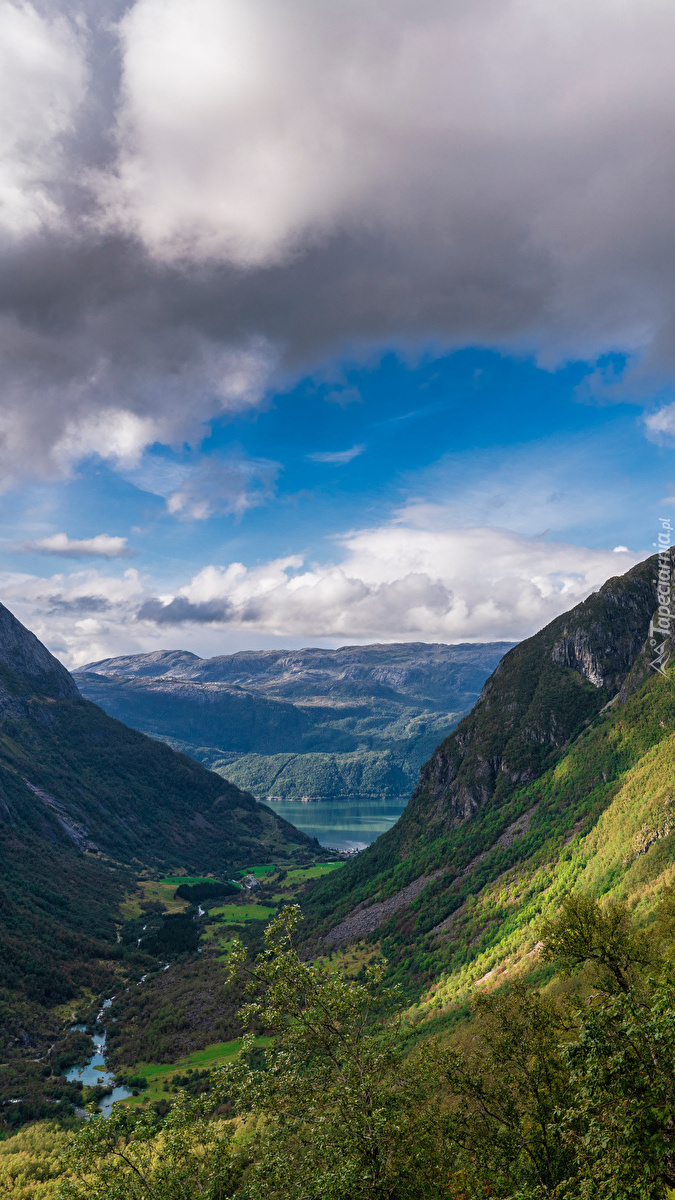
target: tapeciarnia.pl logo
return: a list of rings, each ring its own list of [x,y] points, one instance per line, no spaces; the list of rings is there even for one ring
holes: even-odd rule
[[[655,656],[650,664],[651,668],[665,676],[672,651],[672,626],[675,616],[672,605],[672,565],[671,544],[672,526],[669,518],[659,518],[661,529],[658,536],[658,559],[657,590],[658,610],[650,622],[649,635],[650,646]]]

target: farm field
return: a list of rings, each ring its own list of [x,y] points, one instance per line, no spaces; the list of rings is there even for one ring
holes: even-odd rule
[[[286,882],[289,884],[299,884],[311,879],[319,878],[345,865],[344,861],[323,863],[304,868],[292,869],[288,871]]]
[[[237,924],[251,920],[266,920],[276,912],[275,908],[256,903],[249,904],[231,904],[210,908],[209,913],[210,917],[222,917],[223,922]],[[208,937],[209,927],[203,937]]]
[[[175,1063],[165,1064],[152,1064],[138,1063],[126,1073],[144,1077],[148,1083],[148,1088],[138,1095],[117,1102],[127,1107],[135,1108],[167,1098],[168,1086],[176,1075],[183,1075],[195,1070],[213,1069],[233,1061],[240,1048],[241,1039],[231,1041],[216,1043],[191,1053]],[[254,1045],[262,1047],[270,1044],[271,1039],[266,1037],[257,1037]]]

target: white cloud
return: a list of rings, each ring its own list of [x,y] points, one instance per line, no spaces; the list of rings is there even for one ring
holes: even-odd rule
[[[168,445],[197,444],[210,417],[258,404],[265,391],[343,354],[358,359],[383,347],[437,349],[472,344],[534,352],[546,364],[618,350],[651,356],[650,367],[671,377],[675,363],[675,224],[672,213],[675,8],[663,0],[568,0],[563,6],[540,0],[342,0],[145,0],[87,5],[88,19],[50,15],[54,6],[0,0],[0,222],[10,236],[1,242],[0,465],[3,484],[23,474],[66,477],[81,458],[97,453],[125,471],[157,437]],[[628,372],[606,397],[644,395],[645,378]],[[665,408],[646,425],[652,436],[671,436]],[[340,404],[359,397],[346,386],[332,396]]]
[[[275,363],[274,351],[262,338],[248,338],[239,346],[217,344],[191,329],[167,330],[154,324],[144,340],[137,332],[147,318],[134,301],[124,313],[111,313],[86,329],[23,327],[12,317],[0,317],[0,379],[4,379],[4,391],[0,392],[0,492],[28,474],[55,479],[71,477],[79,462],[96,455],[124,473],[140,466],[144,451],[155,443],[198,446],[207,431],[206,420],[218,414],[242,411],[260,404]],[[126,354],[118,354],[119,342],[126,345]]]
[[[671,403],[645,416],[644,421],[649,439],[658,443],[672,443],[675,438],[675,403]]]
[[[158,439],[160,427],[155,418],[141,417],[132,412],[119,409],[105,409],[100,412],[69,421],[63,434],[54,447],[53,458],[66,469],[86,458],[96,455],[103,459],[110,460],[119,467],[128,469],[137,466],[144,449]]]
[[[359,444],[343,451],[329,452],[320,452],[312,453],[307,456],[309,460],[319,463],[338,465],[345,465],[363,453],[365,449],[365,444]]]
[[[0,110],[5,116],[0,122],[0,230],[11,237],[30,235],[44,226],[53,226],[63,219],[62,203],[55,188],[66,169],[64,138],[74,130],[77,113],[84,98],[87,79],[84,51],[75,28],[64,18],[42,16],[30,3],[0,2]]]
[[[96,535],[90,538],[72,539],[64,531],[34,541],[23,543],[20,549],[29,552],[75,558],[94,557],[116,558],[128,556],[127,538],[102,534]]]
[[[571,336],[577,353],[642,346],[656,334],[663,300],[646,256],[659,245],[673,255],[670,183],[672,167],[671,118],[675,89],[670,53],[675,13],[663,0],[571,0],[562,8],[549,3],[479,0],[469,6],[437,0],[364,0],[318,5],[309,0],[138,0],[120,22],[123,68],[116,169],[100,178],[100,195],[111,223],[133,232],[159,260],[233,263],[245,267],[282,263],[337,233],[382,237],[399,247],[388,274],[380,261],[369,279],[381,303],[386,291],[400,304],[406,265],[411,273],[451,281],[444,320],[470,336],[477,314],[497,339],[531,313],[529,332],[558,354]],[[507,277],[510,302],[502,309],[501,291]]]
[[[398,522],[350,533],[341,540],[342,560],[323,565],[308,563],[298,554],[249,568],[240,563],[206,566],[188,582],[160,594],[133,569],[115,577],[93,569],[41,579],[30,575],[0,575],[0,599],[70,666],[117,654],[182,646],[202,654],[215,654],[252,646],[334,645],[366,641],[483,641],[525,638],[599,587],[610,576],[627,570],[643,556],[622,549],[620,563],[615,552],[541,540],[494,528],[439,528],[438,513],[434,529],[406,523],[401,513]]]
[[[400,523],[352,533],[342,540],[345,554],[341,563],[324,566],[308,565],[296,556],[248,569],[241,564],[206,567],[175,593],[147,602],[139,615],[160,625],[219,622],[230,627],[276,635],[383,640],[480,640],[523,638],[584,597],[617,571],[614,552],[540,540],[493,528],[453,529],[424,529]],[[627,552],[623,571],[641,557]]]
[[[95,569],[82,570],[71,574],[57,574],[47,578],[15,573],[0,574],[0,597],[3,603],[67,665],[71,667],[118,652],[117,647],[132,649],[145,648],[125,632],[146,594],[143,582],[137,571],[129,568],[121,576],[105,575]]]

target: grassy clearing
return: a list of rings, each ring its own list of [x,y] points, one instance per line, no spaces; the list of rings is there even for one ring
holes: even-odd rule
[[[148,1081],[148,1088],[136,1097],[131,1097],[118,1103],[137,1108],[167,1098],[169,1086],[175,1075],[185,1075],[191,1070],[212,1069],[232,1061],[239,1050],[241,1043],[240,1039],[228,1042],[215,1043],[200,1050],[193,1052],[177,1062],[169,1064],[139,1063],[125,1073],[143,1076]],[[270,1044],[271,1038],[260,1037],[255,1040],[255,1046],[265,1046]]]
[[[126,921],[140,916],[142,911],[140,906],[142,901],[160,901],[165,905],[168,912],[181,912],[188,906],[189,901],[175,897],[176,883],[172,880],[139,880],[135,891],[127,894],[120,907],[121,914]],[[182,882],[188,882],[185,878]]]
[[[343,866],[344,862],[332,862],[330,863],[325,863],[306,868],[301,868],[289,870],[287,876],[287,882],[291,884],[300,883],[310,879],[318,878]]]
[[[263,876],[267,873],[275,871],[279,868],[277,864],[268,864],[266,865],[260,865],[251,867],[240,873],[244,875],[252,875],[257,878]]]
[[[222,921],[206,927],[203,934],[203,943],[211,949],[218,948],[223,952],[219,957],[219,961],[227,961],[233,942],[232,925],[243,925],[243,923],[258,920],[266,920],[275,913],[277,909],[258,904],[242,905],[230,904],[211,909],[210,916],[222,916]]]
[[[208,911],[211,917],[217,916],[222,918],[224,922],[231,924],[238,924],[246,921],[267,919],[276,912],[276,908],[254,903],[252,904],[230,904],[212,908]],[[211,929],[217,927],[209,926],[203,935],[207,938]]]

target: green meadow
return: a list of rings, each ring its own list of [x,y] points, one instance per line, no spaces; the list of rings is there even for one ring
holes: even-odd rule
[[[180,1060],[171,1064],[138,1063],[127,1070],[126,1074],[143,1076],[147,1081],[149,1087],[138,1095],[119,1102],[130,1107],[137,1107],[167,1098],[167,1092],[175,1075],[184,1075],[194,1070],[213,1069],[233,1061],[241,1046],[241,1039],[231,1041],[216,1043],[191,1053]],[[255,1039],[255,1045],[262,1047],[271,1044],[271,1038],[260,1037]]]

